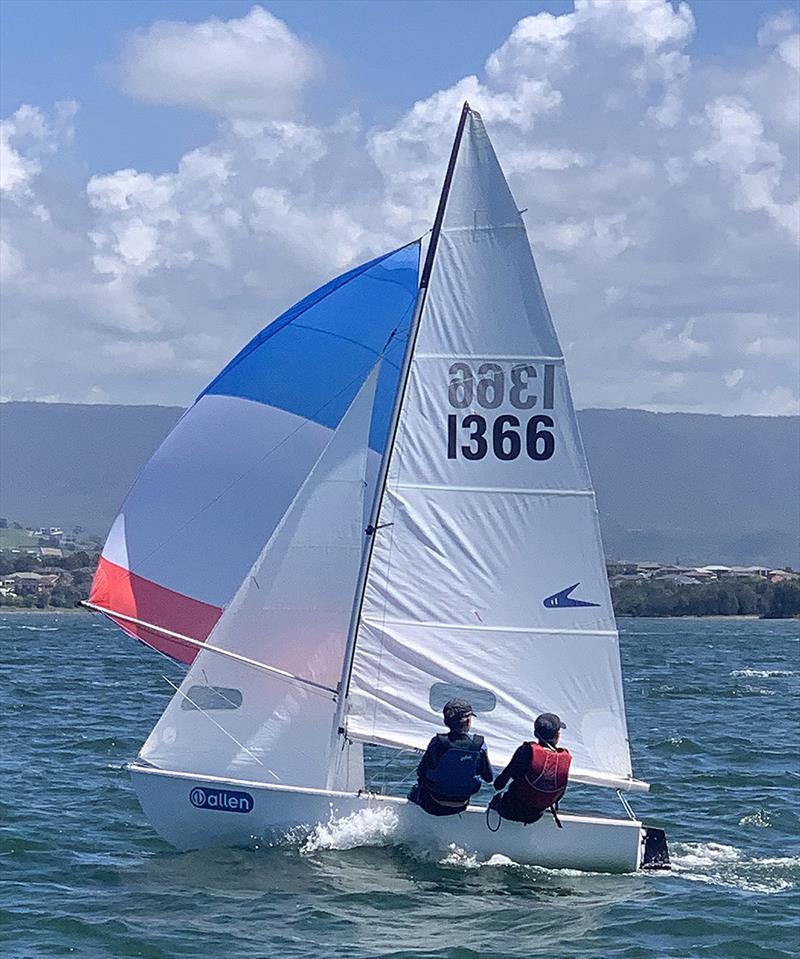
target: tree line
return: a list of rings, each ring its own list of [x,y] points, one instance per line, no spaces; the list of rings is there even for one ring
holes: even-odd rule
[[[615,613],[622,616],[656,617],[728,615],[755,615],[767,618],[788,618],[800,616],[800,580],[790,580],[773,583],[760,577],[723,579],[708,583],[680,584],[667,580],[656,579],[623,581],[612,588],[612,597]]]
[[[655,617],[753,615],[769,618],[788,618],[800,616],[800,579],[773,583],[761,577],[722,579],[707,583],[679,584],[669,580],[657,579],[626,580],[613,587],[611,592],[615,613],[620,616]],[[74,607],[87,598],[99,554],[79,551],[63,557],[48,558],[45,565],[35,555],[0,552],[0,577],[15,572],[61,572],[61,578],[53,588],[42,593],[0,598],[0,605],[27,608]]]

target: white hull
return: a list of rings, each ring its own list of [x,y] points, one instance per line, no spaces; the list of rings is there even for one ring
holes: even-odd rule
[[[161,770],[136,763],[128,767],[141,805],[152,825],[167,842],[181,850],[209,847],[248,846],[257,840],[277,840],[299,826],[312,827],[368,810],[389,810],[390,832],[396,842],[418,846],[443,855],[452,844],[486,859],[498,853],[518,863],[587,871],[621,873],[637,871],[642,865],[645,829],[640,821],[561,814],[562,830],[548,814],[537,823],[525,826],[505,820],[496,834],[487,829],[484,807],[470,806],[464,814],[446,817],[432,817],[404,799],[370,794],[278,786]]]

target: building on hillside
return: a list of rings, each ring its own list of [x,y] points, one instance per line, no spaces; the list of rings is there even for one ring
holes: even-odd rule
[[[704,568],[695,568],[687,575],[691,575],[696,581],[703,582],[717,579],[717,575],[714,571]]]
[[[664,564],[652,562],[640,562],[635,564],[636,572],[650,576],[655,575],[655,573],[664,568]]]
[[[40,559],[45,560],[52,558],[63,558],[63,549],[56,547],[38,547],[38,555]]]
[[[767,571],[767,577],[771,583],[790,581],[795,581],[800,579],[800,573],[790,570],[776,569]]]
[[[730,567],[723,565],[709,565],[697,568],[696,572],[701,573],[710,573],[719,578],[729,575],[730,571]]]
[[[16,572],[0,578],[0,586],[13,591],[16,595],[35,594],[40,594],[53,587],[59,581],[59,574],[41,574],[33,572]]]
[[[613,587],[619,585],[620,583],[634,581],[640,582],[649,578],[643,573],[620,573],[609,576],[609,585]]]

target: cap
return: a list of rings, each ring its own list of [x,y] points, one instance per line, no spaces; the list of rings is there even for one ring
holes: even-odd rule
[[[463,699],[457,698],[453,698],[446,703],[443,708],[443,714],[445,725],[450,726],[459,724],[465,719],[474,715],[471,704]]]
[[[551,742],[556,736],[561,729],[566,729],[566,724],[562,722],[559,716],[553,713],[543,713],[536,718],[534,726],[534,730],[536,737],[546,742]]]

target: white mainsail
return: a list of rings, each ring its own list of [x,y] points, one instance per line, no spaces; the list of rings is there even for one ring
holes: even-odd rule
[[[380,362],[376,363],[280,523],[207,640],[208,648],[201,649],[180,687],[140,752],[140,758],[158,767],[183,772],[199,771],[260,782],[325,787],[328,774],[331,725],[357,577],[365,542],[363,518],[369,433]],[[342,765],[340,784],[359,789],[364,783],[358,761]],[[300,677],[293,682],[212,650],[224,650]]]
[[[541,711],[556,711],[568,725],[563,740],[574,756],[573,778],[609,786],[633,786],[622,688],[618,639],[606,576],[595,498],[574,412],[561,349],[546,304],[522,220],[478,114],[469,111],[460,145],[426,304],[422,315],[393,445],[357,629],[344,730],[350,739],[422,749],[441,724],[441,704],[455,694],[470,699],[479,714],[475,727],[486,735],[494,763],[504,763],[521,741],[532,738],[533,718]]]

